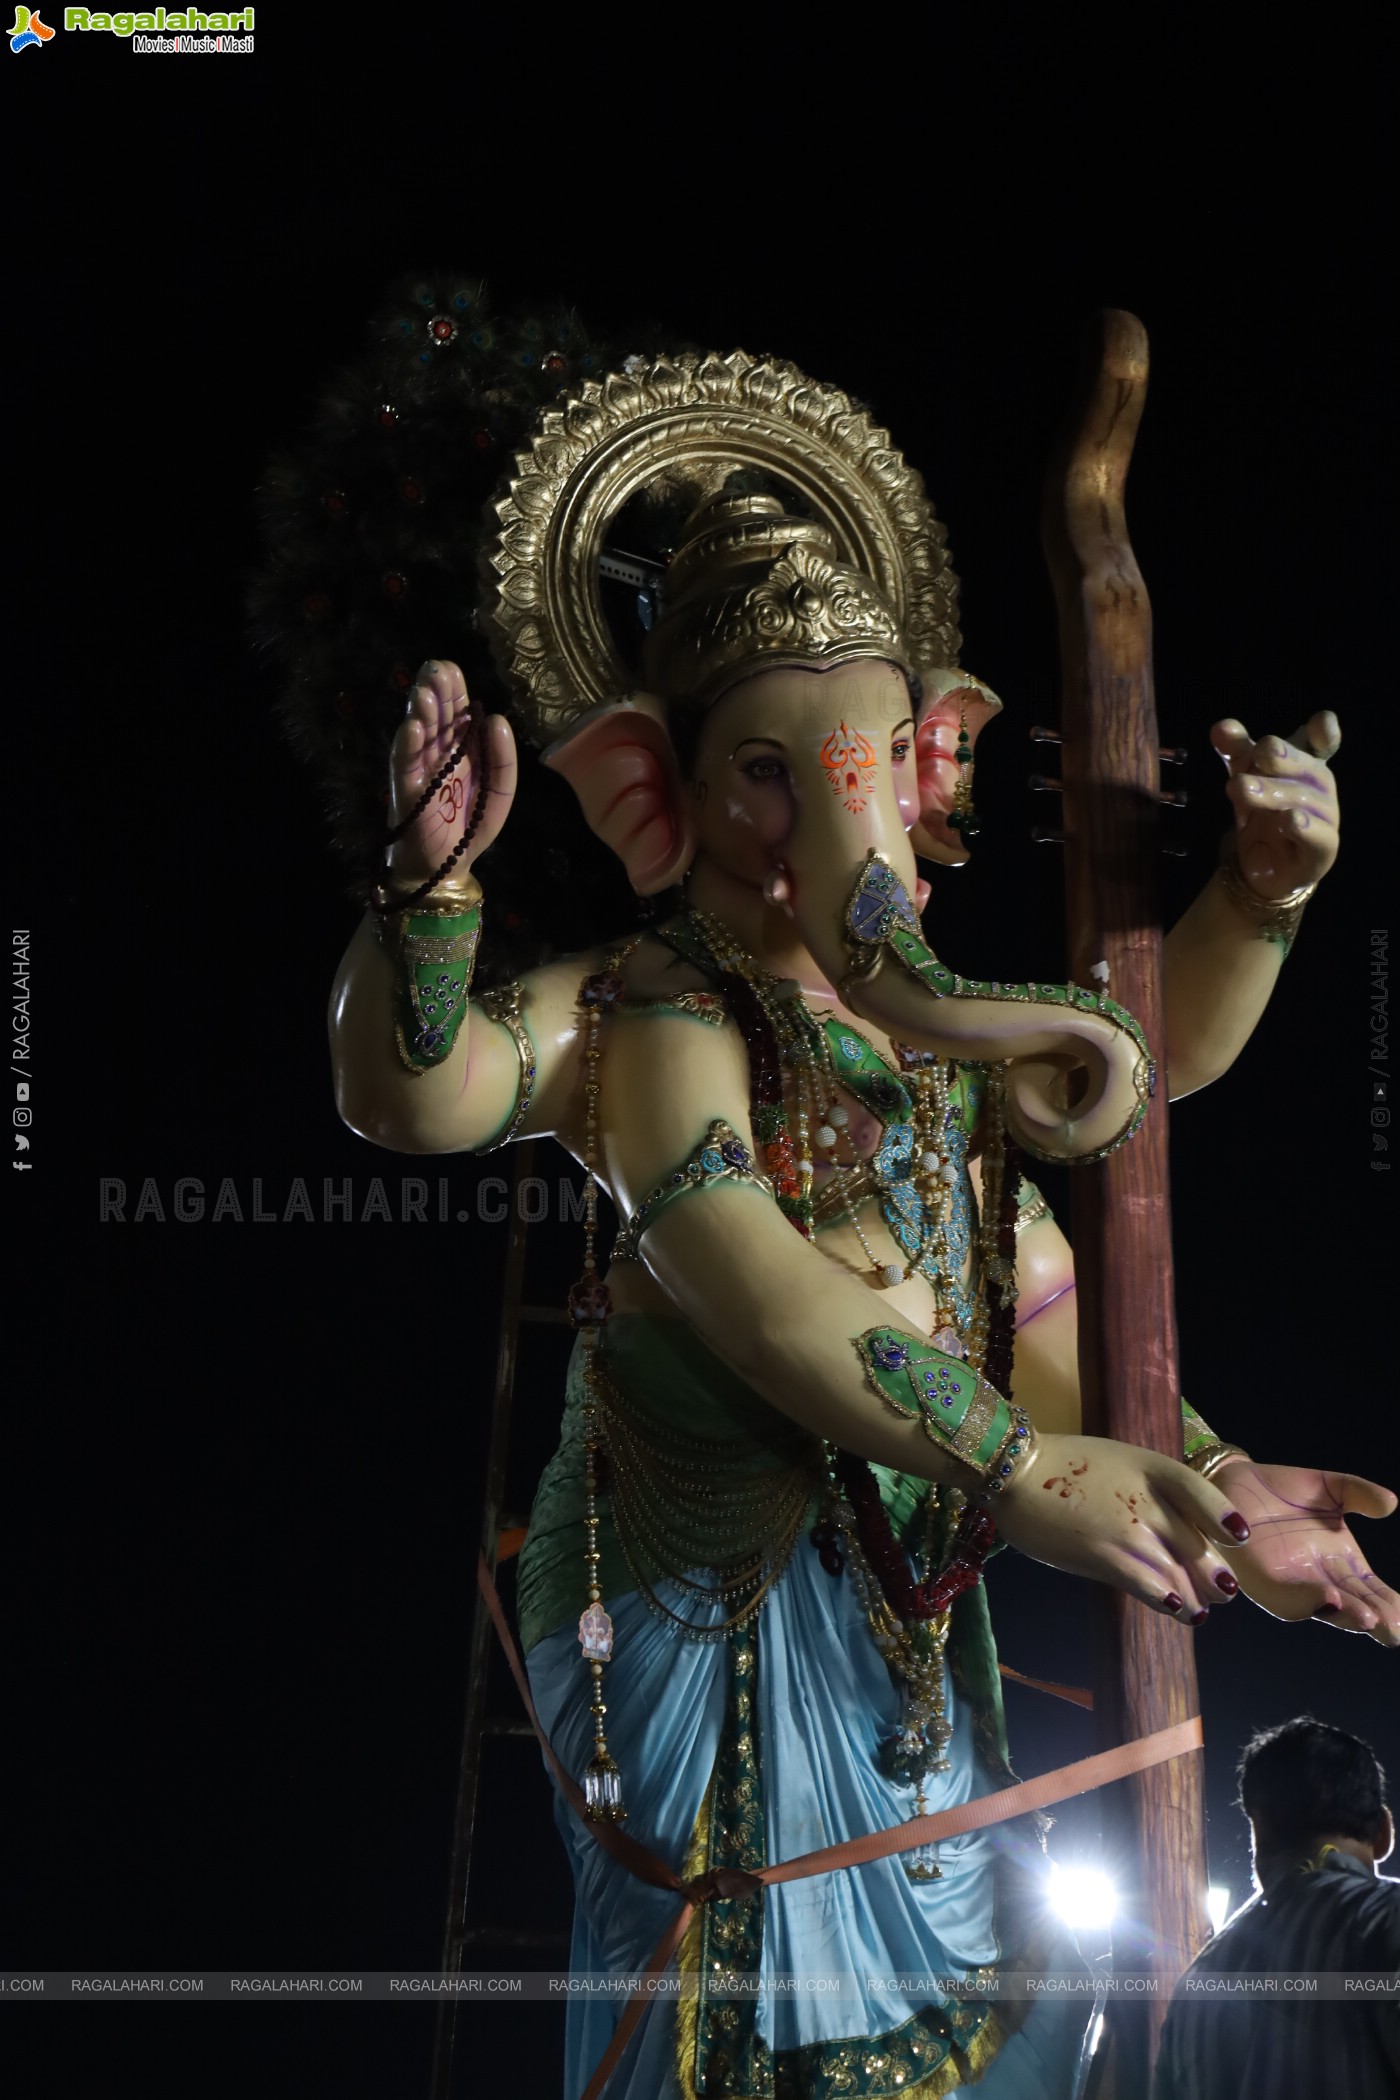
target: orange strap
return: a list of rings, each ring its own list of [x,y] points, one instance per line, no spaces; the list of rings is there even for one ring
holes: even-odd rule
[[[1067,1686],[1025,1675],[1006,1665],[998,1663],[999,1674],[1004,1678],[1089,1710],[1094,1708],[1094,1696],[1092,1691],[1081,1687]]]
[[[539,1724],[525,1672],[484,1555],[479,1556],[478,1581],[544,1756],[567,1801],[607,1852],[646,1884],[674,1891],[684,1899],[636,1981],[613,2036],[582,2098],[599,2099],[648,2003],[647,1982],[665,1970],[700,1903],[757,1892],[761,1888],[865,1863],[971,1830],[982,1829],[1102,1786],[1202,1746],[1203,1732],[1200,1716],[959,1806],[750,1872],[722,1867],[685,1883],[665,1862],[610,1823],[588,1820],[581,1790],[560,1763]]]

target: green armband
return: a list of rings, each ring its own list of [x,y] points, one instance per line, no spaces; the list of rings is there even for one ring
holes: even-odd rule
[[[450,1056],[467,1010],[473,968],[481,927],[481,905],[477,902],[460,911],[401,913],[393,923],[397,931],[396,958],[399,979],[395,1039],[400,1058],[407,1070],[419,1074],[443,1065]]]
[[[1225,1443],[1183,1397],[1181,1403],[1183,1430],[1183,1456],[1185,1463],[1207,1479],[1230,1459],[1248,1457],[1240,1448]]]
[[[1183,1428],[1183,1457],[1187,1463],[1209,1447],[1219,1445],[1222,1441],[1184,1397],[1180,1400]]]
[[[612,1251],[612,1260],[638,1260],[641,1236],[653,1225],[663,1209],[678,1197],[724,1180],[749,1181],[771,1196],[772,1186],[756,1167],[752,1154],[725,1119],[713,1119],[706,1136],[682,1165],[663,1178],[638,1205],[619,1232]]]
[[[1025,1411],[1014,1407],[964,1361],[894,1328],[867,1329],[853,1344],[863,1365],[867,1385],[895,1412],[920,1423],[932,1442],[951,1453],[979,1476],[985,1494],[1000,1494],[1033,1444],[1033,1429]]]

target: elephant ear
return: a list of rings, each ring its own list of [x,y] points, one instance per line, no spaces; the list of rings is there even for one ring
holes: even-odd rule
[[[956,756],[960,731],[965,717],[970,749],[974,748],[982,727],[1002,709],[1001,699],[981,681],[958,669],[941,669],[924,674],[925,695],[919,709],[914,741],[919,795],[919,815],[908,833],[916,854],[949,865],[960,865],[969,858],[967,845],[946,825],[960,771]]]
[[[682,879],[696,849],[695,826],[660,700],[644,693],[596,710],[543,753],[543,763],[564,776],[573,787],[590,828],[621,860],[635,893],[645,896],[660,893]]]

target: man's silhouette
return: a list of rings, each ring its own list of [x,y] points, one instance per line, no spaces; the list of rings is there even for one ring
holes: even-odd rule
[[[1330,2100],[1395,2100],[1400,2084],[1400,1883],[1376,1874],[1395,1841],[1382,1770],[1369,1746],[1341,1730],[1304,1715],[1253,1739],[1239,1763],[1240,1803],[1251,1824],[1257,1894],[1207,1945],[1179,1984],[1165,2024],[1153,2100],[1284,2100],[1289,2094],[1330,2096]],[[1392,1979],[1340,2000],[1252,1994],[1245,1977],[1287,1972],[1342,1973]]]

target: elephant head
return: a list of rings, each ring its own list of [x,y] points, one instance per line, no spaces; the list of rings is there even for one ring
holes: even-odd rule
[[[765,563],[755,586],[752,546],[734,619],[735,576],[720,579],[726,616],[715,615],[716,589],[685,598],[687,547],[674,563],[682,606],[664,620],[648,666],[666,702],[644,693],[592,713],[545,755],[572,783],[594,832],[618,855],[639,894],[656,894],[690,874],[689,901],[731,925],[752,923],[759,901],[794,921],[801,949],[852,1010],[902,1042],[949,1057],[1008,1064],[1007,1115],[1013,1135],[1037,1156],[1068,1160],[1096,1155],[1118,1141],[1140,1120],[1147,1062],[1140,1041],[1087,995],[954,978],[924,946],[915,909],[927,896],[914,856],[957,865],[968,851],[950,822],[959,775],[958,741],[967,753],[1001,702],[965,673],[944,670],[914,678],[901,658],[894,624],[864,576],[829,562],[812,532]],[[792,928],[776,922],[774,946],[791,949]],[[877,927],[869,915],[872,869],[879,889]],[[816,652],[809,639],[819,629],[837,639]]]

